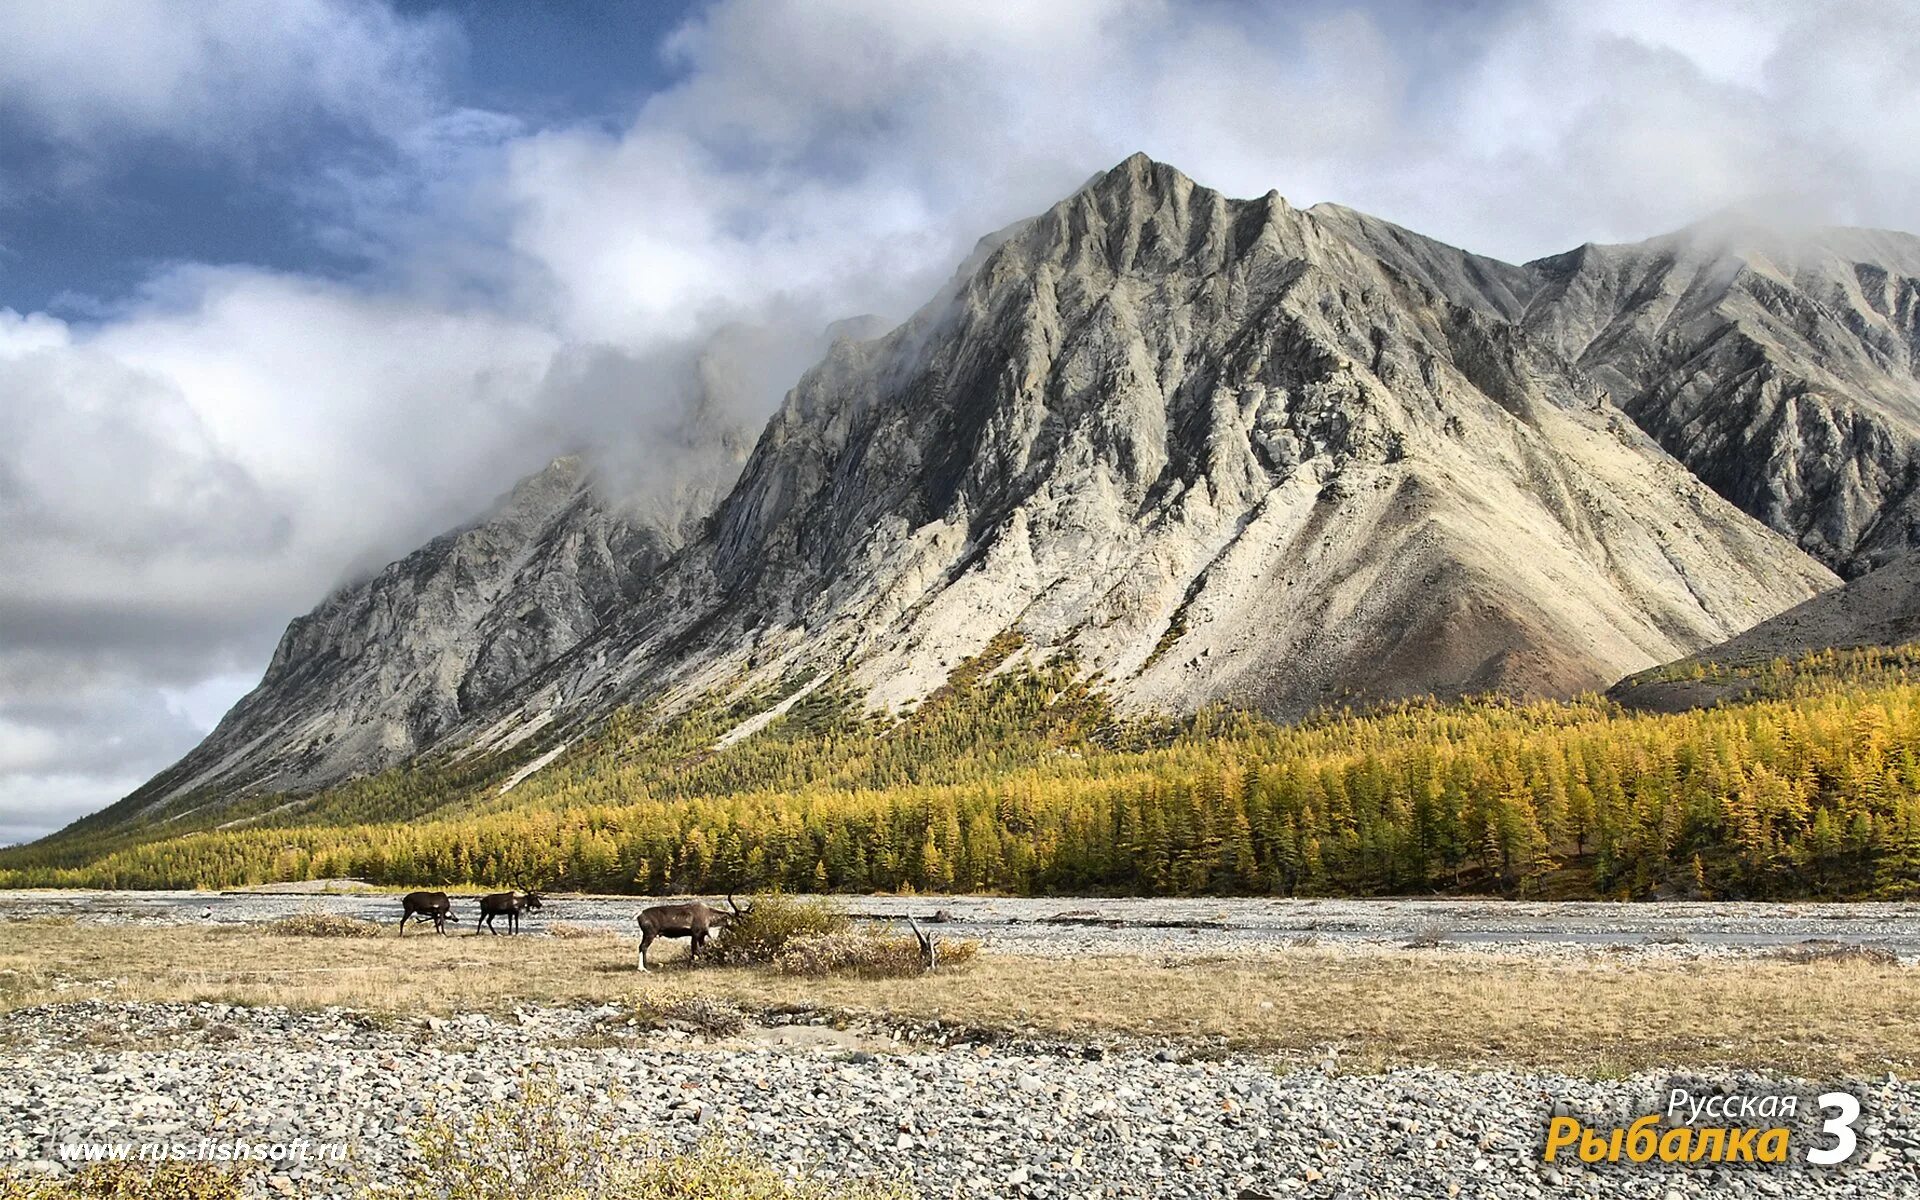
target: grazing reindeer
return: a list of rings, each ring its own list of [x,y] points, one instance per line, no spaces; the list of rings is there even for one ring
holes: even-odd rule
[[[451,918],[450,899],[446,893],[435,891],[418,891],[407,894],[403,899],[403,917],[400,924],[400,932],[403,937],[408,919],[419,918],[423,920],[431,919],[436,930],[444,936],[446,921]]]
[[[543,907],[539,893],[515,891],[487,895],[480,899],[480,915],[476,921],[476,935],[483,923],[490,933],[498,934],[493,923],[496,916],[505,915],[509,923],[508,934],[517,933],[521,912],[537,912]]]
[[[637,922],[641,931],[639,950],[639,971],[648,972],[647,950],[658,937],[690,939],[690,966],[704,947],[713,929],[726,927],[734,920],[746,914],[728,894],[727,900],[732,912],[724,912],[702,902],[695,902],[649,906],[638,915]]]

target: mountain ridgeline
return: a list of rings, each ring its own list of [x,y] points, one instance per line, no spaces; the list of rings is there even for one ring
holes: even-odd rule
[[[1920,238],[1850,229],[1789,235],[1720,220],[1634,246],[1593,246],[1521,266],[1475,256],[1345,208],[1226,198],[1137,155],[1043,213],[984,240],[937,298],[890,332],[844,337],[793,387],[746,457],[666,511],[639,518],[573,457],[521,483],[496,511],[334,596],[289,628],[263,681],[191,755],[125,801],[52,840],[128,840],[327,807],[298,798],[394,767],[499,790],[641,713],[661,727],[707,712],[695,758],[738,747],[829,695],[858,721],[901,722],[956,687],[956,671],[1069,672],[1127,727],[1229,708],[1284,722],[1344,707],[1496,693],[1523,700],[1569,698],[1720,644],[1908,552],[1920,533]]]

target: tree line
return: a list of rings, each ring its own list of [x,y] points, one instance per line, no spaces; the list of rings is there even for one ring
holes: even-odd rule
[[[235,827],[62,843],[0,853],[0,886],[211,887],[347,875],[395,885],[513,885],[615,892],[827,891],[1321,895],[1400,894],[1802,896],[1913,895],[1920,880],[1920,658],[1911,649],[1831,653],[1749,669],[1755,685],[1745,703],[1678,714],[1631,713],[1600,697],[1531,704],[1484,698],[1331,714],[1294,727],[1222,710],[1179,721],[1122,719],[1063,662],[990,670],[1019,647],[1003,643],[902,721],[873,719],[831,684],[814,688],[760,734],[715,751],[720,733],[798,686],[701,706],[671,718],[625,709],[558,762],[509,792],[425,765],[349,784]]]

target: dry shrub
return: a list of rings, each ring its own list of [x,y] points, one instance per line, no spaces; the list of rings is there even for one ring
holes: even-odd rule
[[[1431,949],[1442,945],[1448,938],[1450,931],[1444,923],[1436,920],[1428,920],[1421,923],[1412,933],[1404,944],[1406,948],[1419,949]]]
[[[723,963],[738,965],[763,965],[773,963],[794,940],[840,934],[850,929],[852,921],[843,910],[831,902],[772,894],[753,899],[741,914],[730,921],[718,942],[717,960]]]
[[[568,940],[584,939],[605,936],[602,932],[567,922],[552,922],[545,926],[547,933],[553,937]]]
[[[411,1130],[419,1157],[406,1167],[399,1184],[375,1190],[375,1194],[399,1200],[575,1200],[622,1195],[623,1162],[631,1160],[631,1140],[619,1131],[610,1117],[564,1102],[554,1084],[542,1078],[526,1078],[516,1099],[486,1105],[469,1119],[431,1112]]]
[[[718,1140],[708,1139],[689,1152],[670,1154],[652,1160],[642,1167],[626,1190],[619,1192],[619,1200],[911,1200],[912,1193],[904,1183],[876,1183],[836,1184],[791,1180],[763,1160],[735,1151]]]
[[[435,1114],[415,1128],[419,1156],[398,1185],[376,1189],[373,1194],[392,1200],[910,1200],[911,1194],[900,1186],[819,1184],[791,1181],[769,1163],[709,1138],[689,1152],[623,1131],[615,1114],[563,1098],[550,1082],[538,1078],[523,1083],[518,1100],[486,1107],[469,1120],[450,1120]]]
[[[267,933],[281,936],[344,938],[368,938],[381,936],[384,931],[382,926],[369,920],[321,911],[306,911],[268,923]]]
[[[910,935],[895,935],[877,931],[850,929],[832,933],[794,938],[772,961],[773,968],[781,974],[816,977],[845,972],[867,977],[900,977],[921,974],[925,966],[918,940]],[[978,939],[936,939],[937,967],[942,968],[969,962],[979,951]]]
[[[130,1162],[114,1162],[87,1166],[72,1175],[53,1180],[0,1177],[0,1200],[243,1200],[247,1195],[248,1168],[229,1169],[205,1162],[164,1163],[152,1166]]]
[[[665,1028],[722,1037],[737,1034],[746,1028],[747,1015],[740,1007],[724,999],[706,995],[685,995],[681,996],[643,996],[631,1008],[632,1017],[642,1026],[653,1029]]]

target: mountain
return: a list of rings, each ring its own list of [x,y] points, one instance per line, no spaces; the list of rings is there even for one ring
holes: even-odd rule
[[[667,558],[675,544],[671,531],[622,519],[593,496],[582,459],[567,456],[518,484],[487,516],[465,528],[441,536],[372,577],[344,586],[287,628],[259,685],[238,703],[195,750],[133,797],[137,801],[200,788],[290,790],[312,787],[403,761],[438,739],[466,714],[487,709],[534,669],[557,657],[641,594],[640,581]]]
[[[1552,343],[1602,384],[1631,417],[1715,490],[1845,575],[1856,575],[1902,556],[1920,542],[1920,237],[1851,228],[1785,232],[1724,216],[1649,242],[1622,246],[1591,245],[1527,265],[1536,285],[1518,317],[1525,330]]]
[[[1629,707],[1669,713],[1738,700],[1755,694],[1766,681],[1752,677],[1752,670],[1780,660],[1797,660],[1819,650],[1900,646],[1920,640],[1920,556],[1908,556],[1813,598],[1726,641],[1656,669],[1621,680],[1608,694]]]
[[[434,750],[496,749],[543,730],[552,738],[634,701],[668,712],[708,697],[799,696],[832,679],[879,711],[906,712],[962,665],[1070,657],[1126,710],[1184,712],[1217,702],[1295,718],[1327,704],[1490,690],[1525,696],[1567,695],[1719,642],[1836,584],[1830,571],[1706,486],[1608,400],[1629,377],[1596,369],[1579,321],[1549,321],[1546,297],[1580,269],[1486,260],[1337,206],[1294,209],[1276,194],[1234,201],[1137,155],[1044,213],[985,239],[940,295],[898,328],[874,338],[849,330],[785,397],[727,493],[682,544],[608,511],[576,462],[531,480],[486,522],[436,542],[294,623],[263,682],[198,750],[135,797],[316,787]],[[748,735],[773,709],[748,717],[729,737]],[[1632,310],[1614,295],[1591,312]]]

